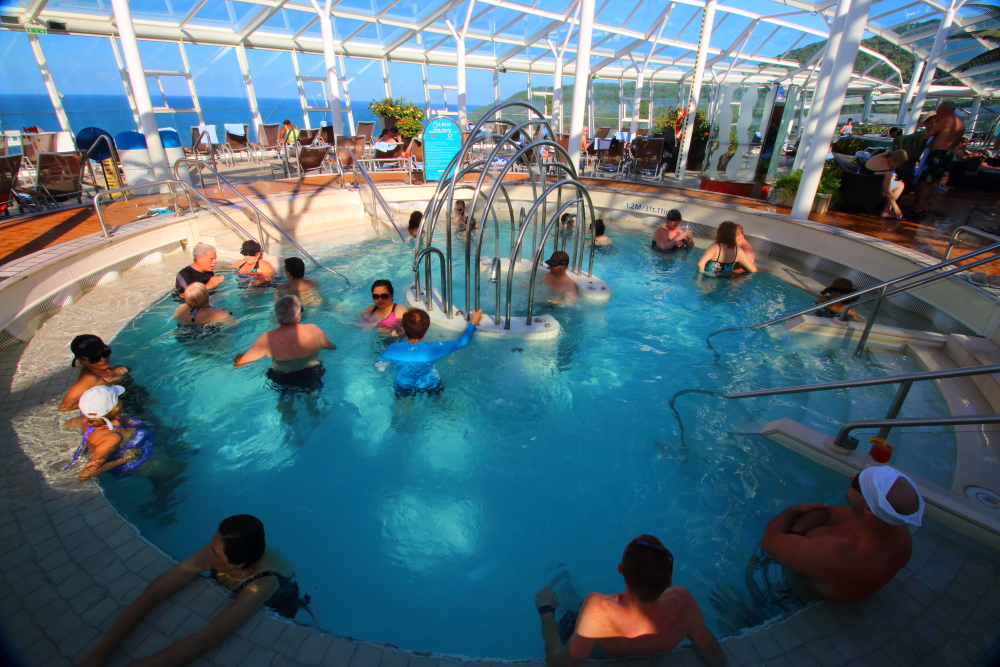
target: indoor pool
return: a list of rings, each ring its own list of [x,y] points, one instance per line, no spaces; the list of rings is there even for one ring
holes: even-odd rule
[[[232,359],[273,323],[271,290],[239,290],[228,277],[215,301],[239,315],[238,326],[196,342],[177,339],[171,315],[177,304],[168,296],[135,318],[114,340],[115,362],[130,365],[137,383],[148,392],[142,417],[167,455],[189,462],[182,479],[155,487],[144,477],[100,480],[110,500],[150,540],[175,558],[185,557],[209,540],[220,518],[249,512],[263,519],[269,541],[291,560],[320,627],[333,633],[425,652],[498,659],[540,658],[543,654],[533,595],[552,580],[564,597],[623,590],[616,568],[624,545],[640,532],[658,535],[675,554],[675,584],[691,588],[714,631],[722,634],[759,623],[781,611],[753,606],[743,584],[747,561],[769,519],[790,504],[811,501],[841,503],[848,480],[755,434],[766,421],[788,416],[831,434],[845,420],[885,416],[893,386],[737,402],[700,394],[682,396],[677,404],[686,428],[684,440],[667,402],[680,389],[741,390],[886,374],[915,368],[898,354],[869,353],[860,359],[824,340],[790,335],[784,328],[724,334],[713,339],[723,358],[716,366],[705,335],[722,327],[753,324],[810,304],[814,297],[768,272],[737,280],[700,279],[694,274],[698,252],[663,257],[650,252],[646,236],[611,230],[616,246],[595,258],[595,272],[614,289],[610,302],[540,307],[563,324],[559,338],[549,341],[481,337],[437,365],[445,387],[443,395],[398,405],[392,391],[393,372],[375,367],[386,341],[357,323],[374,278],[391,278],[399,296],[411,279],[412,250],[359,235],[338,243],[306,239],[305,246],[351,279],[351,290],[333,275],[307,271],[324,285],[325,306],[307,309],[304,320],[321,326],[339,349],[321,354],[327,370],[320,395],[283,402],[266,384],[266,362],[233,370]],[[947,485],[955,452],[951,435],[925,432],[899,435],[896,464]],[[915,384],[901,416],[944,415],[946,409],[930,383]],[[432,328],[431,339],[458,337]],[[484,283],[483,303],[493,301]]]

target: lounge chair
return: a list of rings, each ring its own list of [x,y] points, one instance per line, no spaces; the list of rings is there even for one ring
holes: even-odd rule
[[[15,191],[20,166],[22,159],[22,155],[0,156],[0,214],[10,216],[10,207],[15,204],[18,206],[19,213],[23,213],[25,208],[28,204]]]
[[[296,146],[295,156],[288,159],[287,163],[283,161],[279,163],[272,162],[270,165],[273,177],[276,169],[280,168],[288,175],[288,171],[294,168],[300,180],[311,172],[322,173],[328,170],[326,159],[331,147],[327,146]]]
[[[644,137],[648,135],[649,129],[647,128],[640,128],[642,129],[637,129],[635,136],[638,137]]]
[[[248,124],[237,125],[233,124],[224,124],[225,139],[224,150],[230,160],[230,162],[234,164],[237,155],[244,155],[252,162],[257,161],[248,135]],[[242,133],[235,131],[242,127]]]
[[[322,126],[319,130],[319,140],[328,145],[333,146],[335,143],[335,134],[332,126]]]
[[[628,177],[638,179],[644,176],[656,178],[660,176],[659,168],[663,149],[663,138],[637,137],[631,144],[632,158],[628,166]]]
[[[353,168],[355,158],[362,161],[366,137],[357,134],[356,136],[341,136],[336,138],[336,149],[335,158],[341,170]]]
[[[37,166],[34,186],[25,188],[16,188],[18,194],[28,196],[36,206],[43,206],[57,208],[61,203],[73,198],[82,204],[83,190],[83,172],[85,164],[89,163],[85,150],[59,153],[45,152],[37,154]]]
[[[192,156],[197,159],[200,156],[211,158],[217,153],[217,145],[213,140],[215,125],[209,126],[190,126],[191,132],[191,147],[190,151]]]
[[[308,146],[312,145],[318,136],[320,130],[318,129],[300,129],[298,134],[297,143],[301,146]]]
[[[54,152],[57,133],[52,132],[48,133],[25,133],[21,135],[21,149],[24,160],[27,164],[32,166],[36,163],[38,154],[42,152]]]
[[[601,127],[596,131],[595,139],[606,139],[611,129],[610,127]]]
[[[262,153],[273,151],[277,157],[280,153],[282,148],[280,140],[281,123],[274,123],[272,124],[260,124],[258,132],[258,146]]]
[[[365,144],[371,145],[373,142],[373,135],[375,127],[375,121],[362,121],[357,123],[356,132],[355,136],[362,136],[365,140]]]

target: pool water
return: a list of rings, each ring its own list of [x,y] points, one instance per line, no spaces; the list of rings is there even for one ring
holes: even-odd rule
[[[310,271],[323,285],[326,305],[306,310],[305,320],[321,326],[339,349],[321,354],[327,370],[319,396],[283,400],[266,384],[266,362],[234,370],[231,359],[273,324],[271,291],[238,289],[228,277],[215,301],[240,317],[238,326],[200,341],[178,341],[171,315],[177,304],[168,296],[134,319],[114,340],[116,361],[132,366],[134,378],[149,392],[143,412],[163,453],[189,462],[182,478],[154,486],[144,477],[100,480],[110,500],[146,537],[177,559],[207,543],[219,520],[234,513],[255,513],[266,525],[268,542],[289,557],[320,627],[336,634],[418,650],[474,658],[525,659],[544,655],[532,595],[554,579],[563,597],[624,590],[616,568],[624,545],[640,532],[659,536],[675,555],[675,584],[691,588],[714,632],[730,632],[759,623],[780,611],[753,606],[743,586],[746,564],[768,520],[790,504],[809,501],[841,503],[848,480],[756,434],[764,423],[786,415],[831,434],[843,420],[885,416],[894,387],[737,401],[696,394],[677,399],[685,430],[684,442],[667,402],[679,389],[739,390],[887,374],[914,368],[898,355],[867,354],[860,359],[821,340],[793,336],[780,326],[763,333],[727,333],[713,339],[723,358],[717,366],[703,340],[717,328],[755,323],[811,304],[812,296],[766,272],[735,281],[697,278],[695,253],[661,256],[649,252],[647,238],[618,231],[612,252],[597,255],[594,272],[613,286],[611,301],[560,306],[542,304],[564,327],[558,339],[546,341],[481,337],[436,365],[446,387],[442,395],[399,404],[392,393],[393,373],[375,367],[385,341],[357,323],[375,278],[391,278],[399,295],[411,279],[412,250],[362,236],[343,243],[309,241],[306,247],[352,280],[350,290],[336,276]],[[897,464],[947,484],[954,457],[954,439],[947,433],[916,432],[897,435]],[[946,413],[942,401],[930,385],[916,384],[900,416]],[[432,328],[430,339],[458,337]]]

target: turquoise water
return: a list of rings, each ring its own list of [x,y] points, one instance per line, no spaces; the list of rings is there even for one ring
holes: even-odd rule
[[[270,291],[238,291],[228,278],[216,301],[239,315],[240,324],[211,339],[180,343],[173,332],[174,301],[165,299],[134,319],[114,341],[116,361],[128,364],[149,394],[145,415],[163,452],[189,462],[181,482],[153,487],[147,478],[102,479],[108,497],[150,540],[178,559],[207,543],[219,520],[233,513],[254,513],[265,522],[269,542],[289,557],[321,627],[337,634],[424,651],[483,658],[522,659],[543,656],[533,594],[559,576],[562,590],[616,592],[624,587],[616,568],[625,543],[642,532],[658,535],[676,556],[674,583],[692,589],[714,631],[722,633],[761,622],[778,610],[752,608],[743,586],[745,566],[768,520],[790,504],[808,501],[842,502],[847,480],[755,434],[768,420],[789,416],[831,434],[843,420],[884,416],[893,387],[735,402],[698,394],[678,399],[686,431],[683,445],[667,400],[681,389],[737,390],[885,374],[912,368],[908,360],[881,354],[856,358],[817,339],[794,338],[779,326],[766,333],[726,333],[713,339],[723,358],[717,367],[704,337],[717,328],[755,323],[812,303],[810,295],[768,273],[734,281],[696,278],[696,254],[663,257],[649,252],[647,238],[612,230],[615,251],[596,258],[595,272],[615,290],[609,302],[543,307],[564,326],[559,339],[539,342],[481,337],[437,365],[446,389],[441,397],[398,405],[392,393],[392,373],[374,367],[385,342],[357,324],[357,314],[370,303],[368,285],[376,278],[392,278],[398,294],[411,278],[409,254],[398,244],[366,240],[340,245],[307,242],[307,247],[349,277],[355,287],[338,293],[344,282],[312,271],[325,287],[326,305],[306,313],[339,347],[323,354],[326,385],[319,397],[283,402],[265,385],[265,363],[233,370],[232,358],[272,325]],[[950,434],[901,434],[897,462],[946,483],[955,449]],[[915,385],[901,415],[944,414],[942,402],[930,386]],[[432,338],[458,336],[432,329]]]

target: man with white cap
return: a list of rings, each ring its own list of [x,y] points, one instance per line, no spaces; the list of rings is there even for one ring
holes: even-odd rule
[[[865,598],[880,590],[909,560],[912,548],[910,526],[920,527],[925,504],[915,484],[909,477],[887,465],[866,468],[853,478],[845,495],[851,507],[831,507],[825,504],[807,503],[790,507],[769,522],[761,541],[762,550],[783,567],[786,585],[802,598],[850,601]]]

